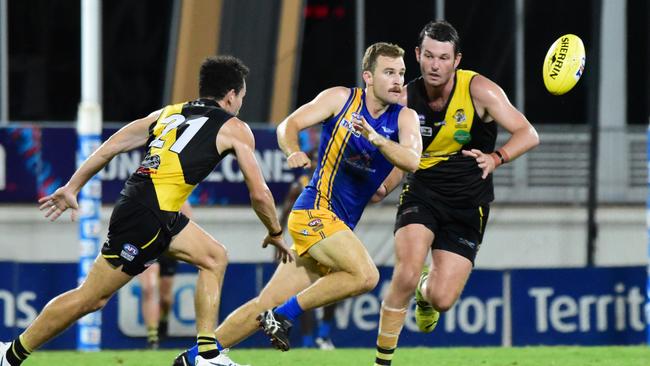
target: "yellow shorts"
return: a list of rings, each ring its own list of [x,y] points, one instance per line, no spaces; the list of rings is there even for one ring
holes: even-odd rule
[[[296,251],[298,255],[302,256],[314,245],[320,241],[340,231],[347,230],[351,230],[336,214],[328,210],[320,209],[316,210],[292,210],[288,219],[288,229],[293,241],[292,249]]]

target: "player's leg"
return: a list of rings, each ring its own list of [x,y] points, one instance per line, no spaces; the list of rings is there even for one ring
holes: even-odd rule
[[[217,345],[220,351],[232,347],[248,337],[259,329],[259,323],[256,318],[263,311],[274,307],[282,303],[317,280],[320,276],[319,269],[315,261],[307,256],[296,256],[296,261],[287,263],[280,263],[272,277],[256,298],[250,300],[232,312],[218,327],[214,333]],[[198,352],[197,347],[195,346],[177,356],[172,365],[177,366],[185,366],[194,365]]]
[[[323,314],[322,318],[318,321],[318,332],[317,336],[316,341],[317,346],[322,350],[331,350],[336,349],[334,345],[331,338],[331,330],[334,324],[335,313],[338,303],[333,303],[323,307]]]
[[[296,296],[302,310],[312,309],[370,291],[377,285],[379,278],[378,270],[363,244],[352,231],[348,229],[336,233],[322,240],[310,248],[308,252],[319,264],[331,269],[331,271]]]
[[[156,349],[159,347],[158,326],[160,315],[158,286],[160,266],[157,263],[152,265],[146,270],[138,276],[141,284],[142,292],[142,312],[144,321],[147,331],[147,344],[150,349]]]
[[[277,348],[285,351],[289,349],[287,329],[305,311],[368,291],[375,287],[379,277],[377,269],[363,245],[346,224],[332,212],[327,210],[293,210],[289,217],[289,231],[294,241],[294,247],[299,255],[307,253],[322,267],[329,272],[303,291],[287,300],[275,310],[268,310],[260,315],[260,324]]]
[[[173,303],[173,283],[177,265],[177,261],[166,256],[160,258],[159,298],[160,318],[158,329],[160,338],[163,339],[168,336],[168,319]]]
[[[312,348],[316,346],[314,335],[314,331],[316,327],[316,316],[315,311],[307,311],[300,319],[300,328],[302,343],[302,348]]]
[[[312,309],[369,291],[375,287],[379,278],[378,270],[361,242],[348,228],[328,236],[309,248],[308,253],[322,266],[331,270],[309,287],[287,300],[280,306],[274,310],[268,310],[259,316],[261,326],[272,342],[279,349],[285,351],[289,349],[288,336],[287,330],[304,311]]]
[[[173,238],[169,247],[168,254],[174,258],[193,264],[199,269],[194,300],[196,319],[197,339],[200,355],[206,359],[212,359],[219,355],[212,330],[216,322],[224,273],[227,265],[227,255],[225,247],[191,220]]]
[[[441,216],[440,228],[433,244],[432,256],[433,260],[432,266],[429,274],[423,277],[419,287],[427,302],[439,312],[447,311],[455,304],[465,286],[473,267],[474,261],[480,246],[486,226],[489,214],[489,205],[466,209],[456,209],[448,207],[441,207],[439,211]]]
[[[225,347],[232,347],[258,330],[259,323],[256,319],[259,314],[267,309],[271,309],[283,303],[293,296],[309,286],[320,277],[319,269],[316,262],[308,256],[296,256],[295,262],[280,263],[273,276],[257,297],[249,301],[231,313],[215,331],[218,340]]]
[[[389,289],[381,305],[379,326],[377,338],[377,347],[375,365],[390,365],[392,360],[405,319],[409,302],[412,297],[418,283],[421,271],[426,260],[434,235],[431,229],[421,223],[411,223],[397,229],[395,236],[395,265]],[[400,224],[400,214],[396,225]]]
[[[8,360],[10,366],[18,366],[29,354],[66,329],[83,316],[102,308],[114,293],[131,280],[131,276],[113,267],[102,257],[98,256],[90,270],[86,280],[77,288],[64,293],[54,298],[48,303],[30,326],[17,338],[13,342],[6,355],[1,355],[0,360]]]

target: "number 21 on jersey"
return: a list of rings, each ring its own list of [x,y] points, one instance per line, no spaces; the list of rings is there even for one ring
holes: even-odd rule
[[[180,114],[175,114],[167,117],[162,121],[160,123],[165,126],[160,135],[149,144],[149,147],[162,148],[164,145],[166,135],[171,131],[178,128],[186,123],[187,126],[179,137],[178,135],[175,141],[168,150],[179,154],[186,146],[189,142],[201,128],[209,118],[207,117],[199,117],[186,120],[184,116]]]

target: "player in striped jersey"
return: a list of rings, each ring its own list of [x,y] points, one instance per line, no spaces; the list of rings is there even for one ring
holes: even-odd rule
[[[111,216],[107,240],[84,282],[77,288],[60,295],[49,302],[29,327],[11,343],[0,343],[0,366],[18,366],[36,349],[53,338],[84,315],[102,308],[113,294],[153,263],[164,253],[197,266],[199,270],[195,303],[198,351],[195,365],[233,364],[228,357],[218,351],[212,330],[216,320],[222,282],[227,262],[225,247],[179,211],[194,187],[209,174],[225,155],[231,152],[235,154],[249,189],[253,208],[269,233],[263,240],[263,246],[272,245],[278,248],[284,260],[292,260],[292,255],[284,244],[273,198],[266,184],[254,154],[254,138],[249,126],[236,117],[242,105],[246,89],[245,79],[249,70],[240,60],[229,56],[207,58],[201,66],[198,100],[169,106],[132,122],[115,133],[84,162],[65,185],[39,201],[41,210],[53,221],[68,209],[72,209],[74,219],[78,207],[77,194],[86,183],[118,154],[143,146],[148,148],[140,167],[127,181]]]

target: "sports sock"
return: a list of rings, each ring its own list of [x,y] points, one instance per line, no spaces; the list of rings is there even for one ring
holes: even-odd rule
[[[147,328],[147,339],[149,343],[157,342],[159,341],[158,332],[158,327],[154,326],[150,326],[148,327]]]
[[[283,304],[276,308],[275,312],[284,316],[289,319],[293,323],[301,315],[303,314],[304,310],[300,306],[297,300],[297,296],[293,296]]]
[[[13,341],[10,347],[7,351],[6,356],[7,359],[12,366],[18,366],[31,354],[32,350],[28,346],[24,344],[22,335],[21,335]]]
[[[387,366],[391,365],[394,353],[397,346],[399,336],[403,326],[407,310],[407,308],[397,309],[386,307],[382,301],[377,341],[377,347],[375,365],[378,366]]]
[[[216,357],[219,355],[219,351],[217,347],[216,340],[214,333],[211,332],[207,333],[199,333],[197,336],[197,343],[198,347],[199,355],[205,359],[211,359]]]
[[[321,338],[325,339],[330,338],[331,324],[331,323],[327,321],[323,321],[319,324],[318,331],[318,337]]]
[[[303,335],[302,338],[302,347],[307,348],[311,348],[315,347],[315,343],[313,335]]]

